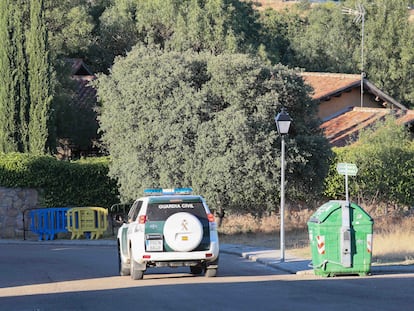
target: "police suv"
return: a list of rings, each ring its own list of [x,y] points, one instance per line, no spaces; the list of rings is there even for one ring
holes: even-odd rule
[[[192,274],[199,275],[204,272],[207,277],[215,277],[218,269],[219,245],[217,227],[214,216],[210,211],[203,197],[199,195],[192,195],[192,188],[177,188],[173,189],[144,189],[145,196],[136,200],[129,211],[127,220],[119,229],[117,234],[119,266],[120,275],[130,275],[133,280],[142,279],[147,267],[173,267],[188,266]]]

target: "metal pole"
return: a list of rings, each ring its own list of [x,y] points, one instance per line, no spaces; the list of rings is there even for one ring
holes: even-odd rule
[[[361,109],[363,106],[363,96],[364,92],[363,88],[364,74],[364,27],[365,15],[365,11],[362,5],[360,6],[361,16],[361,60]]]
[[[346,171],[345,178],[345,185],[346,199],[347,205],[349,201],[348,183],[348,175]]]
[[[364,7],[360,2],[356,7],[356,9],[345,8],[341,9],[344,14],[353,15],[355,16],[354,21],[355,23],[359,23],[361,20],[361,102],[360,104],[362,108],[363,106],[363,83],[365,74],[364,73],[364,32],[365,14],[366,12]]]
[[[285,181],[285,146],[284,135],[281,135],[281,184],[280,205],[280,257],[280,261],[283,262],[285,261],[285,242],[284,221],[284,217],[285,191],[284,187]]]

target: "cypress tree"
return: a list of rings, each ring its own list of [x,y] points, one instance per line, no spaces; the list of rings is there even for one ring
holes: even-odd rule
[[[18,151],[18,147],[16,141],[16,122],[15,118],[16,114],[15,97],[15,89],[14,82],[16,70],[14,61],[15,55],[15,49],[11,40],[13,33],[13,26],[10,21],[11,21],[12,10],[11,1],[5,0],[0,2],[0,42],[2,42],[2,47],[0,50],[0,128],[0,152],[9,152]]]
[[[28,21],[28,10],[27,5],[24,0],[19,0],[16,5],[14,5],[13,19],[14,33],[12,38],[15,49],[15,61],[16,65],[15,88],[16,117],[15,120],[18,125],[16,136],[16,139],[19,147],[19,151],[24,152],[29,152],[28,139],[29,108],[30,106],[28,89],[27,72],[28,72],[26,55],[25,50],[25,37],[24,33],[25,29],[25,25],[24,21]]]
[[[41,154],[47,151],[49,135],[48,127],[51,121],[51,107],[53,91],[53,71],[50,63],[47,42],[47,31],[45,23],[44,8],[44,0],[30,0],[30,25],[27,32],[26,39],[26,48],[28,60],[28,77],[30,102],[29,115],[30,119],[29,124],[29,151],[33,153]]]

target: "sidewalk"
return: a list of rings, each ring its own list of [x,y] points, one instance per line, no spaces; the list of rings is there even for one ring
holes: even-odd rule
[[[256,247],[251,247],[242,245],[226,244],[220,244],[220,251],[224,253],[232,254],[240,256],[247,259],[251,261],[257,262],[270,267],[289,273],[294,274],[313,274],[313,270],[310,266],[311,260],[293,257],[286,253],[285,254],[285,261],[283,262],[280,261],[280,250],[276,250]]]
[[[280,250],[270,249],[259,247],[254,247],[242,245],[230,244],[220,244],[220,252],[239,256],[247,259],[288,273],[302,275],[314,275],[311,265],[311,260],[290,256],[288,251],[285,254],[285,262],[280,262]],[[49,245],[78,245],[83,246],[87,245],[102,246],[116,246],[116,241],[111,239],[85,240],[86,239],[74,240],[66,240],[62,239],[42,241],[32,240],[24,240],[0,239],[0,245],[5,244],[26,244]],[[390,264],[382,264],[382,265],[374,263],[371,267],[372,274],[408,273],[414,273],[414,265]]]
[[[289,252],[285,253],[285,262],[280,262],[280,250],[276,250],[239,245],[227,244],[220,244],[220,252],[238,255],[242,257],[265,265],[283,271],[293,274],[304,275],[314,275],[314,273],[311,260],[289,256]],[[414,273],[414,265],[392,264],[381,264],[373,263],[371,266],[371,274],[390,274],[395,273],[399,274],[406,273]]]

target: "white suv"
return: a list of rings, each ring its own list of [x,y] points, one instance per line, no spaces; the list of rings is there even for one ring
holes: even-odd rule
[[[196,195],[191,195],[192,188],[179,188],[175,189],[148,189],[143,192],[148,196],[137,199],[133,204],[128,214],[128,220],[119,228],[117,236],[118,246],[119,267],[120,275],[130,275],[133,280],[142,279],[147,267],[170,267],[189,266],[192,274],[198,275],[204,272],[207,277],[212,277],[216,276],[218,266],[219,246],[217,227],[213,215],[210,211],[203,197]]]

